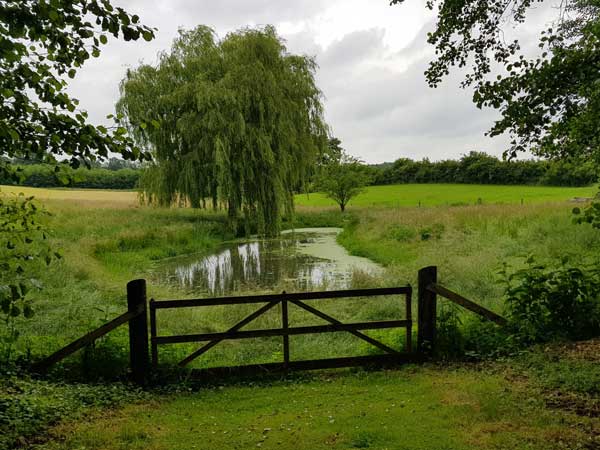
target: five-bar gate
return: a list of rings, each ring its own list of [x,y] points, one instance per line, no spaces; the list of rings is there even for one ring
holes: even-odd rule
[[[412,351],[412,317],[411,308],[412,288],[408,286],[389,288],[329,291],[323,292],[285,293],[272,295],[245,296],[201,299],[150,301],[150,324],[151,356],[153,367],[158,366],[158,346],[165,344],[188,343],[198,342],[204,344],[180,362],[178,366],[185,366],[225,340],[282,336],[283,344],[283,362],[205,369],[201,372],[225,373],[238,372],[303,370],[355,366],[360,365],[404,362],[415,359],[415,355]],[[258,309],[224,332],[180,335],[159,336],[157,332],[157,314],[159,310],[178,308],[192,308],[225,305],[241,305],[244,304],[263,304]],[[382,354],[376,355],[293,361],[290,355],[289,337],[293,335],[301,335],[334,332],[348,332],[381,350]],[[344,323],[307,303],[323,299],[364,297],[367,302],[373,297],[403,295],[405,299],[405,319],[393,320]],[[396,350],[362,332],[363,330],[382,329],[387,328],[406,328],[405,351]],[[277,328],[244,330],[244,327],[277,305],[281,305],[281,326]],[[288,312],[290,304],[325,320],[329,324],[305,326],[290,326]]]

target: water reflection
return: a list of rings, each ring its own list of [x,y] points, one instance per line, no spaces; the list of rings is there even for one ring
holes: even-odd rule
[[[255,241],[247,243],[226,245],[214,254],[198,258],[190,256],[173,260],[156,272],[159,282],[175,285],[186,291],[211,295],[225,295],[234,291],[240,292],[256,289],[276,289],[285,286],[296,290],[333,289],[344,289],[350,286],[353,269],[359,268],[368,272],[375,272],[380,268],[368,260],[348,255],[335,241],[337,229],[316,229],[288,235],[280,239]]]

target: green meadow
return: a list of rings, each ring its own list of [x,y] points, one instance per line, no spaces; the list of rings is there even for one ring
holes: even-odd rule
[[[599,427],[597,419],[581,417],[570,409],[550,407],[545,400],[548,390],[579,396],[585,405],[595,405],[594,385],[585,384],[576,374],[586,374],[586,380],[600,377],[597,363],[583,367],[562,358],[544,360],[544,370],[533,370],[529,361],[517,377],[513,363],[495,362],[484,368],[463,364],[459,367],[409,367],[379,372],[341,371],[238,384],[214,382],[221,387],[211,388],[181,385],[170,390],[153,392],[131,401],[103,401],[104,390],[95,396],[93,384],[84,404],[75,385],[31,383],[22,388],[18,379],[0,385],[0,397],[35,418],[12,428],[0,421],[0,430],[12,441],[22,435],[27,443],[42,435],[43,448],[54,449],[324,448],[457,449],[586,448],[590,427]],[[593,261],[600,252],[600,230],[572,224],[572,197],[593,197],[597,188],[562,188],[452,185],[401,185],[369,188],[343,215],[333,205],[316,206],[319,194],[311,194],[307,205],[299,195],[296,219],[284,227],[337,226],[344,229],[337,240],[352,254],[368,257],[386,268],[380,277],[355,272],[353,287],[416,286],[417,270],[427,265],[437,265],[442,284],[502,314],[504,308],[498,273],[505,263],[519,268],[528,255],[551,262],[566,254],[575,261]],[[224,231],[225,213],[176,208],[164,209],[139,206],[134,192],[43,190],[28,189],[26,193],[44,199],[52,245],[62,251],[63,259],[39,271],[44,290],[32,294],[38,311],[34,318],[23,322],[19,351],[35,359],[44,356],[126,310],[125,283],[140,276],[149,280],[149,296],[157,298],[183,298],[191,294],[152,282],[152,273],[156,265],[177,255],[209,254],[223,242],[235,239]],[[50,378],[112,380],[128,366],[127,330],[123,327],[57,366]],[[250,310],[218,309],[163,315],[159,325],[164,334],[225,330]],[[368,354],[374,350],[349,335],[337,333],[320,337],[292,338],[292,353],[296,358]],[[252,342],[229,342],[220,351],[207,353],[206,364],[213,365],[276,361],[281,359],[281,340],[265,339]],[[390,298],[370,306],[361,301],[323,304],[326,312],[344,321],[401,318],[403,311],[398,299]],[[182,345],[160,348],[161,361],[168,367],[196,348]],[[373,331],[371,335],[401,348],[404,338],[401,333]],[[265,316],[257,327],[275,326],[280,318],[275,310],[273,316]],[[291,319],[298,325],[309,319],[295,312]],[[546,387],[548,373],[556,372],[557,382]],[[475,320],[469,313],[460,314],[463,324]],[[274,286],[272,291],[290,290],[288,285]],[[66,411],[59,417],[50,411]],[[20,189],[2,187],[3,192]]]
[[[365,191],[349,202],[350,207],[384,206],[391,207],[440,206],[438,205],[453,206],[481,203],[487,203],[491,204],[502,203],[508,204],[524,202],[529,203],[564,201],[577,197],[593,197],[598,190],[593,187],[582,187],[572,188],[541,186],[522,186],[482,185],[454,184],[402,184],[398,185],[368,186]],[[298,206],[319,207],[335,206],[335,202],[320,193],[296,195],[295,201]]]

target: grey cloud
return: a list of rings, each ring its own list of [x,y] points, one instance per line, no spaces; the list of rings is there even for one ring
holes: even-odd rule
[[[381,43],[384,35],[384,30],[380,29],[370,29],[357,31],[347,34],[344,38],[333,43],[321,54],[320,61],[324,67],[334,67],[338,69],[344,66],[360,63],[366,58],[374,58],[383,51]]]
[[[426,42],[426,32],[434,26],[433,21],[426,22],[418,33],[400,52],[390,53],[384,43],[384,32],[381,28],[357,29],[323,49],[318,45],[313,34],[316,18],[329,3],[316,0],[301,0],[293,2],[271,0],[223,1],[161,0],[122,0],[122,4],[130,11],[139,14],[143,22],[159,28],[157,39],[149,43],[111,41],[99,59],[91,61],[81,70],[69,89],[74,96],[81,99],[81,106],[89,111],[91,120],[103,123],[105,115],[113,112],[118,95],[118,85],[127,68],[137,66],[140,60],[154,62],[159,51],[168,49],[179,27],[189,28],[199,24],[213,26],[221,37],[228,31],[250,24],[280,23],[288,21],[300,24],[298,32],[284,35],[289,50],[295,53],[314,55],[320,67],[316,78],[324,94],[326,117],[333,131],[350,153],[370,162],[390,161],[402,156],[437,159],[456,157],[474,149],[500,154],[506,145],[506,138],[491,139],[484,136],[497,114],[493,111],[480,111],[471,103],[471,92],[458,88],[460,73],[454,72],[438,89],[429,89],[422,74],[433,52]]]

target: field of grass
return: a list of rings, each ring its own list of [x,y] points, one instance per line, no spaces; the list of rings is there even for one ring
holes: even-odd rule
[[[468,369],[455,371],[423,368],[366,374],[362,372],[303,379],[266,386],[236,386],[182,395],[152,394],[156,403],[131,406],[106,417],[75,425],[68,422],[54,431],[60,439],[47,444],[47,449],[187,448],[228,448],[224,442],[235,444],[230,448],[352,448],[572,448],[583,439],[581,418],[543,408],[542,394],[502,375]],[[497,273],[506,262],[518,267],[528,253],[553,262],[565,254],[578,261],[595,259],[600,252],[600,231],[572,224],[569,197],[594,195],[595,188],[578,189],[522,187],[485,186],[490,196],[472,186],[453,186],[455,198],[450,196],[450,186],[420,185],[439,206],[401,207],[380,194],[377,208],[356,205],[343,215],[330,206],[300,205],[297,213],[296,226],[344,226],[339,241],[352,253],[370,258],[386,266],[386,274],[378,278],[356,273],[355,287],[371,287],[416,284],[416,270],[428,264],[438,265],[441,283],[502,313],[502,292]],[[162,259],[189,253],[208,253],[230,237],[224,230],[224,214],[175,208],[167,209],[140,207],[133,192],[46,190],[29,189],[26,193],[41,198],[48,212],[52,244],[63,252],[64,259],[40,273],[45,290],[33,293],[38,315],[22,324],[21,353],[42,357],[125,310],[125,282],[138,277],[152,278],[152,270]],[[127,367],[127,329],[121,329],[61,365],[57,374],[61,378],[82,369],[84,377],[110,377]],[[159,323],[164,334],[223,330],[249,311],[241,308],[235,311],[216,308],[201,313],[176,312]],[[265,362],[281,358],[281,342],[264,338],[251,345],[231,342],[210,357],[210,364]],[[343,333],[316,339],[292,340],[292,353],[297,356],[322,357],[370,352],[368,348]],[[324,304],[325,311],[341,319],[358,320],[386,319],[400,312],[396,299],[386,299],[374,309],[356,302]],[[185,355],[192,347],[161,347],[161,360],[171,363]],[[184,297],[173,288],[150,283],[149,295],[158,298]],[[391,344],[401,345],[403,336],[379,332],[379,337]],[[276,310],[256,326],[269,326],[279,318]],[[0,385],[0,402],[15,395],[12,388],[5,393]],[[492,189],[498,189],[497,201],[512,204],[492,204]],[[414,185],[380,187],[386,189],[417,189]],[[28,396],[24,401],[24,415],[33,404]],[[305,318],[298,314],[291,318],[299,325]],[[143,427],[150,422],[157,425],[150,432]],[[291,422],[303,424],[301,429],[286,426]],[[410,200],[413,205],[419,201],[416,190]],[[443,206],[447,204],[470,203],[462,206]],[[482,197],[482,205],[470,199]],[[522,206],[520,198],[529,192]]]
[[[140,277],[149,279],[149,295],[156,298],[182,298],[190,295],[153,282],[152,269],[164,259],[184,254],[209,252],[225,240],[233,238],[224,232],[224,214],[179,208],[163,209],[138,206],[131,192],[49,190],[29,189],[26,193],[38,196],[52,214],[48,220],[53,246],[62,250],[64,259],[43,272],[44,291],[33,293],[38,312],[34,319],[24,323],[24,336],[20,344],[22,350],[38,357],[58,348],[125,310],[125,283]],[[428,265],[438,265],[441,283],[501,313],[503,308],[497,273],[506,262],[518,266],[529,253],[543,259],[556,260],[565,254],[579,260],[600,255],[599,232],[588,227],[572,225],[569,202],[544,203],[543,195],[530,203],[505,205],[487,204],[452,207],[357,207],[344,215],[332,208],[298,207],[297,226],[345,226],[339,241],[352,253],[370,258],[386,267],[386,274],[378,278],[357,273],[354,282],[355,287],[415,285],[417,270]],[[250,312],[247,308],[227,309],[213,307],[200,311],[169,311],[161,316],[161,332],[165,334],[208,332],[226,329]],[[251,342],[226,342],[220,352],[208,352],[205,364],[269,362],[281,358],[281,342],[277,339],[258,339]],[[373,320],[403,317],[403,310],[395,299],[387,299],[372,306],[359,300],[345,302],[342,309],[340,302],[324,303],[324,311],[345,320]],[[353,336],[324,335],[324,339],[292,338],[292,351],[296,357],[335,356],[341,346],[350,355],[370,350]],[[125,366],[127,358],[127,330],[120,330],[94,348],[98,367],[89,367],[92,373],[102,374],[107,361],[118,360]],[[161,359],[167,363],[180,359],[194,349],[190,344],[161,347]],[[378,337],[401,348],[404,339],[402,333],[391,331],[371,331]],[[273,310],[256,322],[255,326],[268,326],[278,321],[279,311]],[[445,198],[449,186],[426,185],[432,195]],[[309,324],[309,318],[293,310],[289,311],[296,324]],[[272,286],[271,292],[290,291],[289,286]],[[564,188],[563,197],[570,198],[574,193]],[[522,188],[544,191],[548,188]],[[396,188],[412,188],[408,184]]]
[[[349,207],[383,206],[387,207],[446,206],[471,205],[479,203],[488,204],[494,204],[498,203],[509,204],[526,203],[524,204],[564,201],[577,197],[593,197],[597,192],[597,187],[581,187],[573,188],[538,186],[469,185],[465,184],[401,184],[399,185],[371,186],[349,203]],[[335,202],[319,192],[307,195],[297,195],[295,201],[297,205],[307,207],[321,207],[336,206]]]
[[[357,223],[348,226],[338,239],[351,253],[369,258],[386,266],[387,270],[386,280],[394,284],[410,283],[416,285],[416,274],[419,269],[431,265],[436,265],[441,283],[458,292],[502,313],[502,286],[498,284],[500,278],[498,273],[506,264],[514,269],[522,266],[525,258],[531,255],[540,261],[556,265],[564,255],[575,262],[588,262],[597,261],[600,250],[600,231],[586,226],[577,226],[572,223],[571,205],[564,203],[551,204],[515,205],[488,205],[442,208],[384,209],[362,210],[357,216]]]
[[[595,186],[570,188],[566,187],[531,186],[474,185],[462,184],[401,184],[399,185],[371,186],[350,202],[350,207],[383,206],[387,207],[446,206],[470,205],[479,203],[490,204],[535,203],[565,201],[577,197],[593,197],[598,191]],[[15,193],[22,192],[26,195],[32,195],[41,200],[64,200],[77,203],[83,206],[100,207],[131,207],[137,204],[137,193],[132,191],[83,190],[65,189],[48,189],[13,186],[0,186],[0,190],[7,193]],[[295,204],[302,207],[322,207],[337,206],[334,202],[321,193],[295,195]]]

